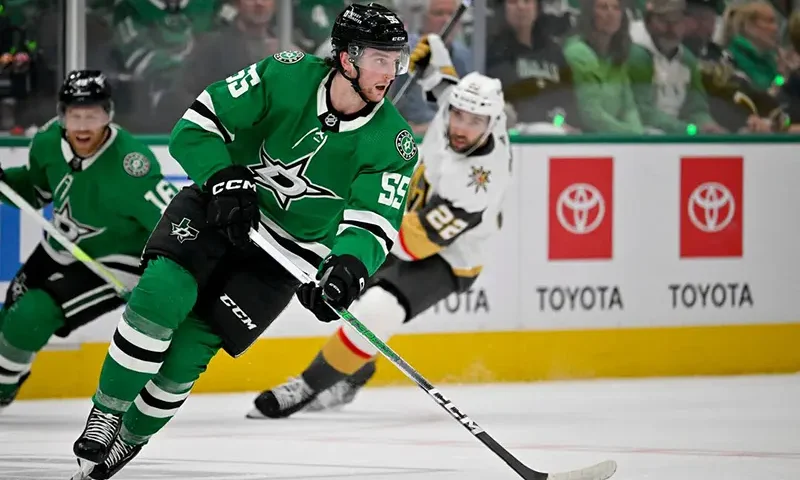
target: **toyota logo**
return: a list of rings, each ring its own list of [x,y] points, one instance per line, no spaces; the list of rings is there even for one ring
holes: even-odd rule
[[[735,200],[729,189],[720,183],[716,182],[707,182],[696,187],[689,197],[688,204],[688,211],[689,219],[695,227],[704,232],[711,233],[719,232],[727,227],[733,219],[735,211]]]
[[[563,228],[573,234],[580,235],[591,233],[602,223],[605,213],[605,202],[601,193],[595,186],[585,183],[577,183],[569,186],[560,193],[556,205],[556,214],[559,222]]]

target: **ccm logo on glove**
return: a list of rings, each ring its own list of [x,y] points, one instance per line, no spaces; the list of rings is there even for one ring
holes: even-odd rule
[[[248,180],[234,179],[215,184],[212,188],[212,194],[217,195],[226,190],[234,190],[247,189],[255,191],[256,187],[255,183]]]

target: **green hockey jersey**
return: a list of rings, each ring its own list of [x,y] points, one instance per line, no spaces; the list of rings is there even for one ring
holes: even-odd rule
[[[417,158],[417,147],[409,126],[390,103],[384,100],[353,115],[341,115],[332,110],[329,92],[335,71],[318,58],[301,52],[280,52],[206,88],[178,122],[171,135],[170,152],[196,184],[203,185],[212,174],[232,164],[247,165],[254,174],[257,183],[265,237],[308,272],[316,271],[322,259],[329,254],[350,254],[360,259],[371,274],[381,265],[395,240],[405,206],[406,192]]]
[[[83,159],[75,156],[68,142],[63,137],[60,123],[53,121],[34,137],[30,146],[28,165],[5,169],[7,183],[33,206],[40,208],[50,203],[53,207],[53,224],[71,241],[77,244],[94,259],[138,267],[139,258],[149,236],[169,202],[177,192],[177,188],[163,178],[158,161],[150,149],[123,129],[112,123],[109,138],[93,156]],[[46,237],[42,244],[53,258],[63,257],[64,261],[72,261],[62,246],[53,239]],[[69,163],[80,167],[75,171]]]

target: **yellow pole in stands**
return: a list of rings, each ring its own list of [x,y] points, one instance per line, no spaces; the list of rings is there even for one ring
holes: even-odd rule
[[[130,293],[126,287],[120,280],[115,277],[113,273],[100,263],[92,258],[78,246],[70,241],[52,224],[48,221],[32,206],[4,181],[0,180],[0,193],[6,197],[20,209],[31,217],[53,238],[66,249],[67,249],[74,258],[82,263],[107,282],[114,287],[120,297],[127,299]]]

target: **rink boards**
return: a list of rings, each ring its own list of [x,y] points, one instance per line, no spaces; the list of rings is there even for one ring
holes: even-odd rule
[[[506,199],[501,231],[489,246],[484,273],[472,290],[442,302],[413,322],[390,344],[431,381],[472,382],[608,377],[782,372],[800,370],[800,330],[795,299],[800,293],[800,219],[795,205],[800,168],[794,143],[689,144],[516,144],[514,148],[514,184]],[[304,368],[334,326],[321,324],[294,302],[246,355],[235,361],[220,353],[195,391],[256,390],[282,381]],[[24,398],[90,395],[120,312],[115,312],[75,332],[69,339],[53,341],[39,356]],[[41,235],[34,223],[5,205],[0,208],[0,284],[2,290]],[[165,173],[178,184],[186,177],[162,145],[153,145]],[[25,147],[0,147],[3,167],[26,162]],[[387,364],[380,368],[374,384],[400,382],[404,377]]]

